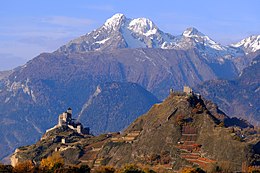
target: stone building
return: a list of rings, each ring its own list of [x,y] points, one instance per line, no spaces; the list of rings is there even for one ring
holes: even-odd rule
[[[191,88],[188,86],[184,86],[183,91],[184,92],[187,94],[192,94],[193,92],[192,88]]]
[[[46,129],[46,133],[54,129],[62,126],[66,126],[71,129],[81,134],[89,134],[89,128],[84,128],[82,124],[81,123],[76,121],[76,120],[72,118],[72,109],[70,108],[68,108],[66,112],[63,112],[63,113],[59,115],[58,120],[58,124],[54,126],[54,127],[47,130]]]

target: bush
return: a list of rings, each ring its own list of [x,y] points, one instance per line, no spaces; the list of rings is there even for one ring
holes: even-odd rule
[[[64,163],[64,161],[62,157],[61,157],[59,153],[55,152],[57,153],[52,154],[52,155],[47,157],[46,159],[42,159],[40,165],[41,168],[45,170],[47,169],[48,170],[55,170],[59,168],[63,167]]]
[[[33,173],[34,171],[34,166],[32,162],[28,160],[20,163],[19,163],[14,167],[13,172],[18,173]]]
[[[79,169],[78,173],[90,173],[90,169],[91,170],[89,166],[87,165],[81,165]]]
[[[113,167],[109,166],[100,166],[102,167],[98,167],[94,172],[95,173],[114,173],[116,171]]]
[[[181,170],[181,173],[205,173],[205,171],[199,168],[185,168]]]
[[[126,165],[121,172],[122,173],[146,173],[140,169],[135,165],[129,164],[131,165]]]
[[[13,171],[13,167],[10,165],[4,165],[0,163],[0,171],[1,173],[4,172],[9,173],[10,172],[11,173]]]

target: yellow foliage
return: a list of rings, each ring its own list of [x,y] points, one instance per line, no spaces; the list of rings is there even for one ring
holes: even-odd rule
[[[55,164],[59,163],[63,165],[64,165],[64,160],[60,155],[60,153],[56,152],[54,153],[50,156],[49,155],[46,159],[42,159],[40,165],[41,168],[50,169],[52,169],[53,168]]]
[[[17,173],[26,173],[24,172],[28,173],[33,172],[34,168],[34,167],[33,163],[29,160],[22,162],[17,164],[14,168],[14,172]]]
[[[248,173],[259,172],[260,172],[260,167],[257,167],[251,166],[249,167],[248,168]]]
[[[183,168],[181,171],[181,173],[205,173],[205,171],[199,168]]]
[[[193,168],[185,168],[181,170],[181,173],[191,173],[195,171],[195,169]]]

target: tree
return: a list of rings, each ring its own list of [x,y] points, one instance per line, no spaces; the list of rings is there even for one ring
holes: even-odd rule
[[[0,163],[0,172],[3,173],[11,173],[13,171],[13,167],[10,165],[4,165]]]
[[[79,169],[78,173],[90,173],[90,169],[91,170],[89,166],[87,165],[81,165]]]
[[[126,164],[121,172],[122,173],[146,173],[140,169],[135,165],[131,164],[128,164],[127,166]]]
[[[18,173],[26,173],[24,172],[29,173],[33,173],[34,171],[34,166],[32,162],[33,161],[27,160],[26,161],[18,163],[15,167],[14,166],[13,172]]]
[[[100,166],[102,167],[98,167],[94,172],[95,173],[114,173],[116,171],[113,167],[109,166]]]
[[[61,157],[59,152],[57,152],[53,153],[50,157],[49,155],[46,159],[42,159],[40,165],[40,166],[42,169],[46,169],[50,170],[57,169],[63,167],[64,163],[64,159]]]

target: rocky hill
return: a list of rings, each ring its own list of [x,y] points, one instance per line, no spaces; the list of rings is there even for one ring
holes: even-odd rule
[[[212,100],[218,104],[223,110],[225,112],[230,115],[237,116],[248,119],[253,124],[259,125],[260,119],[260,110],[259,106],[260,98],[260,56],[256,56],[253,60],[250,66],[244,69],[241,75],[237,79],[233,80],[218,80],[208,81],[198,86],[197,90],[207,97],[207,98]]]
[[[34,145],[18,148],[12,157],[13,164],[29,159],[36,163],[55,152],[59,152],[64,159],[66,164],[87,164],[92,167],[97,167],[103,165],[111,165],[119,167],[127,163],[135,163],[152,167],[154,169],[164,169],[164,172],[169,171],[178,170],[182,167],[196,165],[205,169],[210,165],[219,165],[223,164],[228,165],[230,171],[242,171],[242,165],[246,166],[259,164],[259,150],[256,149],[259,142],[259,133],[249,124],[245,121],[239,120],[233,121],[221,111],[211,102],[201,99],[200,95],[178,92],[174,92],[160,104],[156,104],[145,114],[136,119],[123,133],[110,133],[97,136],[81,135],[63,127],[50,131],[44,135],[44,137]],[[66,143],[62,142],[56,138],[66,138]],[[225,122],[233,122],[234,124],[227,123]]]

